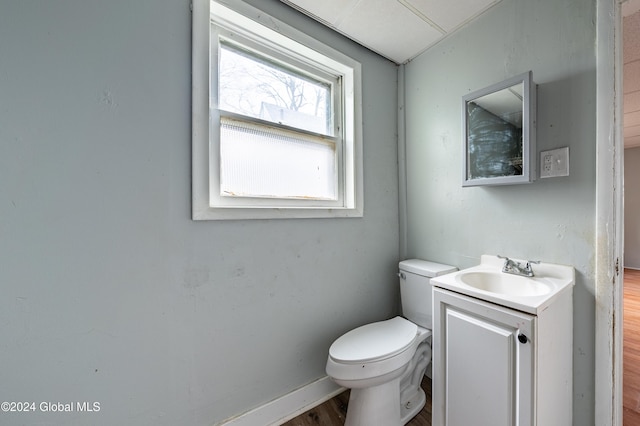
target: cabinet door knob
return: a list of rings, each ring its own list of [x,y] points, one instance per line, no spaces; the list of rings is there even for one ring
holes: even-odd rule
[[[520,343],[524,344],[528,342],[528,339],[526,335],[522,334],[518,334],[517,338]]]

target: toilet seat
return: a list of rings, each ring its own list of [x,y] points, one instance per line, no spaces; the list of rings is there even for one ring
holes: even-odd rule
[[[389,320],[372,323],[357,328],[348,332],[336,340],[329,349],[329,355],[334,361],[347,364],[380,361],[390,358],[408,349],[414,341],[418,333],[417,325],[399,316]]]

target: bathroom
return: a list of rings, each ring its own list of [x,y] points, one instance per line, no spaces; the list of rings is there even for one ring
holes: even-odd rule
[[[596,3],[585,0],[503,0],[485,15],[400,67],[274,0],[246,0],[250,4],[346,54],[363,64],[364,210],[363,218],[197,221],[191,220],[191,16],[189,0],[88,1],[72,0],[41,2],[10,0],[3,3],[0,18],[0,183],[0,269],[1,401],[99,402],[99,413],[0,413],[1,424],[67,424],[194,425],[215,424],[264,405],[325,377],[326,352],[335,337],[359,325],[394,316],[398,311],[397,266],[400,259],[417,257],[465,268],[477,264],[481,255],[487,253],[573,265],[577,271],[574,298],[573,412],[575,425],[595,425],[596,161]],[[461,188],[460,99],[465,93],[530,69],[538,86],[538,150],[570,147],[571,175],[500,188]],[[398,80],[405,82],[401,97]]]

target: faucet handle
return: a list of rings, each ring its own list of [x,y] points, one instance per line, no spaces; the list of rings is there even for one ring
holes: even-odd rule
[[[508,257],[499,255],[496,256],[500,259],[504,259],[504,268],[506,268],[511,267],[511,266],[516,264],[516,262]]]
[[[527,263],[527,265],[531,266],[529,265],[533,264],[539,264],[542,262],[538,260],[539,261],[528,260]]]

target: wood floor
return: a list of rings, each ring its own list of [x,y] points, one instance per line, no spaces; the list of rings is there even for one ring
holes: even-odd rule
[[[349,395],[348,390],[341,394],[285,423],[281,426],[315,426],[319,425],[326,426],[340,426],[344,425],[348,403]],[[407,426],[431,426],[431,380],[425,376],[421,384],[427,396],[427,402],[421,412],[415,417],[407,423]]]
[[[640,426],[640,274],[640,270],[624,269],[624,291],[623,302],[624,306],[623,329],[623,426]]]

